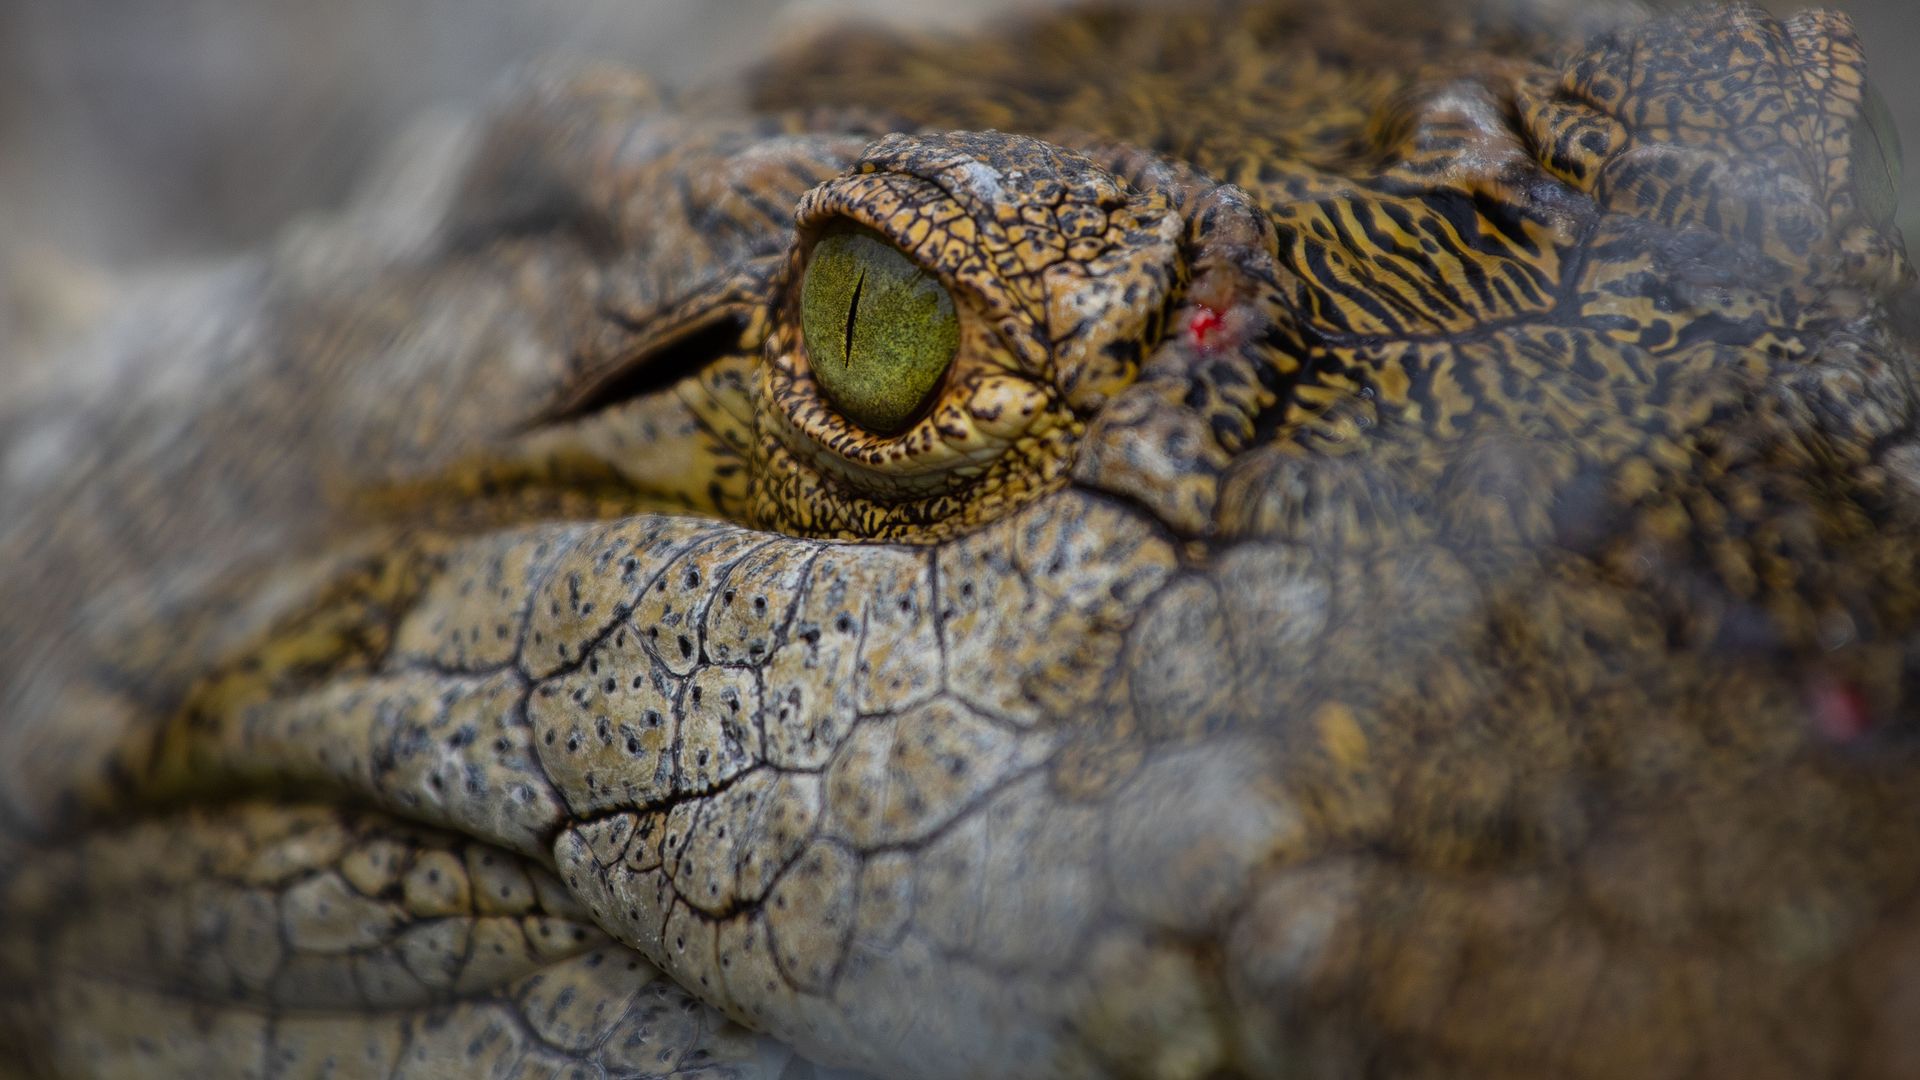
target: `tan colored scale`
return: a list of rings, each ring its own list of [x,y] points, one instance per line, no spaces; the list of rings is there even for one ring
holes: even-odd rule
[[[488,111],[404,145],[359,203],[232,264],[136,285],[0,408],[0,1076],[827,1076],[1902,1077],[1920,1074],[1920,812],[1920,480],[1912,270],[1861,163],[1880,161],[1861,46],[1844,15],[1726,6],[1654,19],[1615,4],[1280,0],[1062,13],[961,39],[846,29],[774,56],[737,92],[668,97],[617,66],[532,74]],[[850,225],[885,238],[951,296],[960,345],[921,414],[888,436],[841,415],[816,384],[799,299],[815,240]]]

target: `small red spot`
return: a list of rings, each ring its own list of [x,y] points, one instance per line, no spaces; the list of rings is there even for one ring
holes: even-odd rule
[[[1211,348],[1209,337],[1221,329],[1224,324],[1224,317],[1213,309],[1204,305],[1197,305],[1195,312],[1189,319],[1188,331],[1195,346],[1203,350]]]
[[[1873,726],[1871,711],[1865,695],[1858,686],[1840,679],[1825,678],[1816,681],[1811,689],[1810,706],[1814,728],[1824,738],[1837,743],[1850,743],[1868,734]]]

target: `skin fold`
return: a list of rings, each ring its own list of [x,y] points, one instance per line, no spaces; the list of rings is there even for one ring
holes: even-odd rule
[[[0,1072],[34,1076],[665,1076],[1896,1077],[1920,1074],[1920,758],[1920,439],[1915,436],[1915,279],[1886,204],[1890,151],[1847,17],[1722,5],[1653,19],[1627,8],[1377,1],[1082,10],[964,40],[840,32],[773,58],[737,93],[672,99],[612,66],[537,74],[469,120],[421,129],[351,208],[232,263],[129,287],[0,412]],[[885,239],[948,291],[959,345],[927,405],[893,435],[843,417],[815,380],[799,305],[813,243],[847,228]]]

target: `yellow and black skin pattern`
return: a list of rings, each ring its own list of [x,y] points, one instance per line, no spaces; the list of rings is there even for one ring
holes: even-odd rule
[[[84,333],[28,363],[0,404],[0,1073],[37,1077],[702,1077],[1895,1078],[1920,1076],[1920,488],[1914,272],[1890,223],[1898,151],[1846,15],[1725,5],[1656,16],[1606,3],[1297,2],[1076,10],[957,39],[844,28],[776,55],[741,85],[668,97],[616,65],[534,73],[476,116],[422,129],[352,206],[232,263],[129,285]]]

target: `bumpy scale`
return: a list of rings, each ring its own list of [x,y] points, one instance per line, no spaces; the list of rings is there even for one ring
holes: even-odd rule
[[[1886,212],[1898,145],[1877,115],[1847,18],[1729,6],[1645,22],[1620,9],[1378,0],[1067,14],[971,41],[912,40],[848,30],[761,68],[741,114],[682,111],[616,68],[537,78],[494,114],[411,142],[362,205],[230,267],[134,293],[48,377],[0,407],[0,1068],[56,1076],[875,1076],[1896,1077],[1920,1074],[1920,757],[1920,439],[1915,436],[1915,280]],[[951,305],[910,334],[854,282],[817,279],[841,330],[808,328],[808,271],[847,235]],[[869,305],[889,344],[854,356]]]

